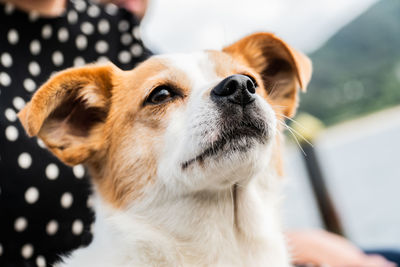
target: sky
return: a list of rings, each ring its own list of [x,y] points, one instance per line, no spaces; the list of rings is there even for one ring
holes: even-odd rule
[[[142,36],[147,46],[157,53],[186,52],[208,49],[219,49],[251,33],[259,31],[273,32],[293,46],[304,52],[309,53],[317,49],[330,37],[342,27],[355,18],[378,0],[150,0],[150,5],[142,26]]]

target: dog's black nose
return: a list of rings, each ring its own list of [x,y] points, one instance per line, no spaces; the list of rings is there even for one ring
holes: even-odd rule
[[[256,87],[254,83],[250,77],[243,75],[236,74],[238,75],[233,75],[226,78],[222,81],[214,88],[212,89],[211,94],[216,100],[226,100],[232,103],[244,106],[254,101],[255,99],[254,95],[256,91]]]

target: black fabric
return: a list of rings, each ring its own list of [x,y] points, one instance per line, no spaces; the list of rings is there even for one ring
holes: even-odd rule
[[[16,9],[9,4],[0,4],[0,266],[48,266],[56,260],[58,256],[80,246],[89,244],[91,240],[90,228],[93,218],[88,198],[90,190],[86,174],[82,166],[67,167],[50,154],[36,138],[28,138],[15,115],[31,97],[35,90],[55,72],[66,68],[100,60],[104,61],[109,60],[123,69],[130,69],[150,55],[149,51],[144,48],[139,36],[138,20],[126,11],[113,5],[101,6],[82,0],[68,2],[64,15],[54,18],[39,17],[34,13],[28,14]]]

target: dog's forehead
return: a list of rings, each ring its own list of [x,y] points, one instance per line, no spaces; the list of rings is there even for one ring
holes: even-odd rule
[[[220,79],[219,75],[216,71],[216,63],[214,58],[210,56],[208,52],[204,51],[202,52],[188,53],[172,54],[157,56],[156,58],[160,60],[168,67],[178,70],[185,75],[187,79],[189,79],[193,88],[198,88],[203,86],[214,82]]]

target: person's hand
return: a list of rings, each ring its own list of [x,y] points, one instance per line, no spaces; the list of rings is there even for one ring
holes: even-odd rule
[[[334,234],[321,230],[301,230],[299,231],[291,231],[286,233],[287,239],[294,264],[313,264],[317,266],[342,267],[394,267],[398,265],[388,261],[381,256],[377,255],[368,255],[364,253],[358,248],[344,238]]]

